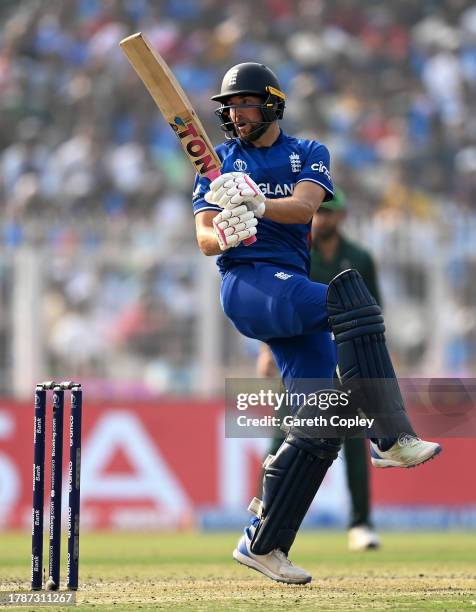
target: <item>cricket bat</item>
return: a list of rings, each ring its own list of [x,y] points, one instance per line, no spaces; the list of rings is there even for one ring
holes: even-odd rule
[[[123,39],[120,43],[122,49],[136,73],[142,81],[164,117],[177,136],[183,148],[185,153],[200,176],[205,176],[212,180],[220,174],[221,162],[208,136],[205,131],[186,94],[163,58],[153,50],[143,34],[139,32]],[[255,235],[243,241],[245,245],[253,244],[256,240]]]

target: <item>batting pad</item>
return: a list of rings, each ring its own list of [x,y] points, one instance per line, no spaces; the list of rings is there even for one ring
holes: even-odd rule
[[[263,499],[260,506],[255,499],[254,508],[258,509],[260,521],[251,544],[251,551],[255,554],[267,554],[278,547],[287,554],[295,539],[298,530],[321,484],[328,469],[336,457],[340,448],[340,440],[328,439],[298,438],[292,434],[288,434],[275,456],[268,456],[265,465],[263,484]]]
[[[378,437],[397,437],[402,433],[416,435],[406,413],[403,400],[385,340],[385,326],[381,310],[366,286],[359,272],[350,268],[336,276],[329,285],[327,293],[327,305],[330,326],[335,338],[340,381],[344,387],[354,390],[354,400],[366,416],[376,418]]]

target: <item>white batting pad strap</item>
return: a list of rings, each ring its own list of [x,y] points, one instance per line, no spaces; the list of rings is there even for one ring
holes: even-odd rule
[[[263,463],[262,466],[264,469],[268,469],[267,468],[274,459],[276,455],[268,454]]]
[[[255,515],[259,517],[261,517],[262,511],[262,501],[254,496],[248,507],[248,511]]]

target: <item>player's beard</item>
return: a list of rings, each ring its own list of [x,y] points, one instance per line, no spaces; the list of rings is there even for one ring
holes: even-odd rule
[[[246,126],[250,126],[251,129],[243,134],[237,126],[235,129],[239,137],[239,138],[245,142],[253,142],[260,138],[264,133],[269,125],[262,122],[246,122]]]

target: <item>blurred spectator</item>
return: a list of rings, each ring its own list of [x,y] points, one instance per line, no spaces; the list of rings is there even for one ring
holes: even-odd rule
[[[68,357],[68,343],[107,320],[123,321],[135,311],[145,318],[129,340],[139,352],[152,354],[141,325],[152,325],[154,338],[162,324],[190,341],[196,286],[180,268],[171,273],[173,278],[155,280],[168,291],[157,300],[157,291],[139,275],[145,252],[152,251],[161,269],[164,256],[179,239],[194,243],[190,198],[193,173],[172,133],[117,46],[121,37],[142,29],[167,60],[192,99],[215,143],[222,139],[209,97],[216,91],[225,67],[247,60],[264,61],[278,73],[288,97],[285,125],[293,132],[325,142],[331,150],[335,180],[352,196],[352,215],[373,222],[376,243],[386,241],[385,217],[400,226],[410,223],[439,223],[454,251],[462,247],[456,236],[462,227],[473,227],[476,209],[476,9],[470,0],[390,0],[382,4],[367,0],[266,0],[258,4],[251,0],[153,1],[143,0],[55,0],[44,2],[4,0],[0,7],[0,189],[4,211],[0,240],[5,248],[14,250],[26,244],[46,249],[54,256],[75,258],[75,252],[102,253],[110,247],[138,253],[133,272],[106,267],[101,260],[91,264],[92,284],[80,302],[65,295],[65,320],[52,323],[57,335],[50,348],[54,360]],[[177,367],[184,373],[190,365],[182,355],[190,348],[186,341],[168,348],[158,369]],[[105,347],[103,336],[84,342],[80,368],[91,368]],[[475,358],[474,331],[458,327],[459,341],[470,343],[457,353]],[[147,319],[153,307],[162,311],[163,322]],[[468,283],[471,266],[462,266],[462,278]],[[437,231],[428,250],[436,250]],[[80,274],[72,264],[69,275]]]
[[[359,189],[374,211],[385,191],[385,174],[403,160],[412,160],[400,178],[436,206],[447,198],[463,204],[454,191],[454,156],[476,147],[476,120],[471,112],[476,98],[476,12],[469,0],[423,1],[417,4],[393,0],[380,6],[371,1],[337,0],[333,3],[281,0],[267,0],[258,7],[250,0],[182,2],[179,8],[174,2],[70,0],[50,3],[4,2],[0,10],[3,34],[0,43],[0,83],[3,123],[1,164],[3,197],[9,197],[24,174],[34,176],[42,197],[66,215],[87,197],[90,216],[110,217],[152,215],[161,185],[188,194],[193,172],[184,164],[177,143],[120,52],[118,43],[122,36],[142,28],[155,46],[163,53],[194,100],[205,123],[217,140],[220,136],[208,96],[216,89],[224,66],[254,58],[272,64],[290,95],[288,119],[297,130],[314,126],[320,140],[330,143],[335,164],[340,164],[339,183],[349,191],[347,169],[358,170]],[[425,180],[425,172],[411,172],[428,166],[447,181]],[[435,155],[435,145],[452,152],[452,156]],[[463,194],[464,205],[475,206]],[[370,176],[382,177],[376,185]],[[471,130],[460,129],[469,122]],[[28,208],[22,218],[28,221]],[[83,229],[75,223],[76,233]]]

